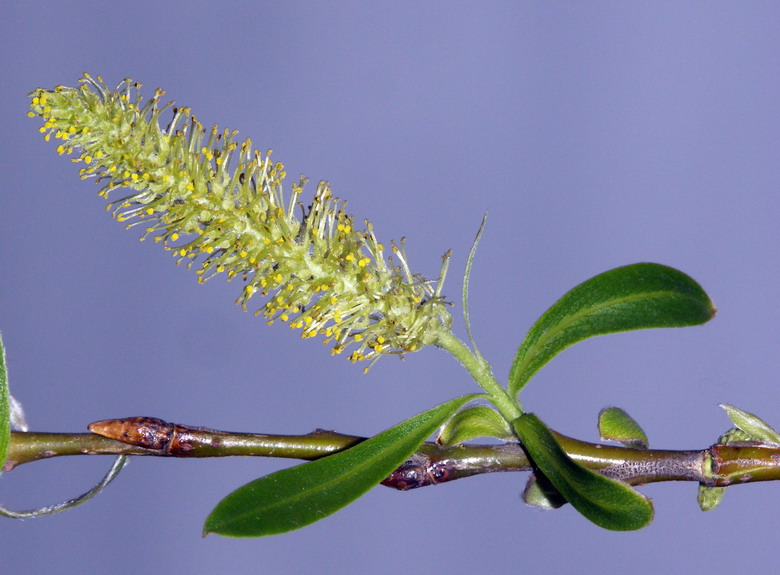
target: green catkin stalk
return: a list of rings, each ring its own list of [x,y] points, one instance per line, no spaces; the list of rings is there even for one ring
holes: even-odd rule
[[[142,229],[142,240],[151,237],[197,274],[200,283],[223,272],[229,281],[238,276],[245,284],[236,301],[245,310],[250,299],[258,294],[266,299],[256,312],[271,324],[279,320],[300,331],[303,338],[322,336],[335,355],[351,346],[350,361],[375,360],[386,354],[404,354],[438,342],[438,334],[450,329],[452,318],[440,293],[444,272],[437,283],[410,273],[403,247],[391,246],[400,266],[385,258],[383,244],[379,243],[369,222],[363,231],[357,231],[343,201],[333,197],[328,182],[320,182],[308,209],[299,201],[306,179],[301,177],[288,196],[283,192],[284,166],[252,148],[251,141],[235,142],[237,132],[212,128],[208,133],[187,108],[175,108],[172,103],[160,106],[161,89],[144,104],[139,85],[126,78],[113,92],[100,79],[85,74],[77,88],[59,86],[53,90],[38,89],[31,93],[30,117],[41,117],[44,140],[59,139],[58,154],[74,154],[72,161],[85,165],[79,171],[83,179],[94,178],[103,185],[98,194],[106,199],[119,188],[129,189],[131,194],[106,206],[117,220]],[[170,108],[173,116],[166,129],[160,126],[160,116]]]

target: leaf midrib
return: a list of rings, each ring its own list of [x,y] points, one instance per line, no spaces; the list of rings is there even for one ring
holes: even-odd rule
[[[528,366],[534,358],[540,355],[532,352],[539,348],[543,349],[550,340],[581,319],[594,314],[608,307],[615,305],[639,300],[656,298],[665,295],[679,296],[696,302],[698,298],[672,290],[658,290],[651,292],[643,292],[639,294],[624,296],[607,300],[603,303],[588,307],[581,311],[567,316],[550,330],[545,330],[528,349],[518,367],[518,371],[521,375],[519,388],[528,381],[524,374]]]

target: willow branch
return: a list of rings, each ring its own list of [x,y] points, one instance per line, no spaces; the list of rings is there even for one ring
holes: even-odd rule
[[[123,455],[194,458],[240,456],[273,457],[312,460],[348,449],[366,438],[318,429],[306,435],[283,435],[236,433],[169,423],[155,418],[140,417],[99,421],[89,425],[90,433],[62,433],[12,432],[4,471],[9,471],[23,464],[59,456],[86,455]],[[589,468],[632,485],[663,481],[694,481],[710,486],[718,486],[759,481],[780,480],[780,445],[746,442],[725,445],[715,444],[703,450],[686,451],[641,449],[585,442],[556,433],[557,440],[571,458]],[[492,472],[532,471],[532,465],[519,444],[442,446],[429,441],[381,483],[401,491]]]

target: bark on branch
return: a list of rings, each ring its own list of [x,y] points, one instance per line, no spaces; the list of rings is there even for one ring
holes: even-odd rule
[[[4,471],[9,471],[23,464],[52,457],[75,455],[121,455],[175,457],[216,457],[239,456],[276,457],[311,460],[347,449],[366,438],[318,429],[306,435],[283,435],[236,433],[170,423],[156,418],[136,417],[95,422],[89,426],[91,433],[60,433],[12,432]],[[632,485],[663,481],[694,481],[710,486],[726,486],[731,484],[780,479],[780,446],[755,442],[713,445],[703,450],[686,451],[641,449],[585,442],[556,433],[557,440],[571,458],[589,468]],[[408,460],[381,483],[402,491],[492,472],[532,471],[532,466],[521,446],[517,444],[441,446],[428,441]]]

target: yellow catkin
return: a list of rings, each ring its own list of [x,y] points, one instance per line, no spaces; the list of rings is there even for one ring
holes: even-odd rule
[[[190,268],[198,260],[195,271],[200,283],[219,273],[246,281],[236,301],[244,310],[252,297],[272,298],[254,313],[264,315],[269,325],[278,319],[301,331],[304,339],[322,335],[337,356],[351,345],[350,361],[372,360],[389,353],[404,354],[434,342],[436,330],[449,326],[451,318],[436,283],[409,273],[406,256],[393,247],[402,266],[383,260],[384,246],[376,240],[371,224],[363,233],[354,229],[352,217],[344,212],[344,202],[334,197],[327,182],[320,182],[312,199],[299,201],[306,179],[293,184],[293,197],[283,192],[285,165],[253,149],[251,141],[235,142],[236,132],[213,127],[207,132],[186,107],[177,107],[168,126],[159,125],[161,89],[147,102],[141,98],[139,85],[127,80],[111,91],[100,79],[85,75],[78,87],[33,91],[29,116],[43,119],[40,131],[45,139],[61,140],[55,151],[87,166],[79,170],[80,178],[97,178],[103,185],[98,195],[105,198],[117,188],[130,188],[125,201],[107,207],[117,220],[144,231],[141,239],[151,236]],[[308,205],[299,219],[294,206]]]

